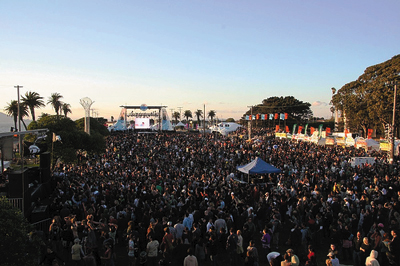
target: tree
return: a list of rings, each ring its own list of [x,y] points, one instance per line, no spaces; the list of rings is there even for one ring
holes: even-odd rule
[[[195,111],[195,114],[197,118],[197,122],[200,126],[200,118],[204,117],[203,116],[203,111],[200,109],[199,109]]]
[[[311,104],[307,102],[303,102],[299,100],[292,96],[278,97],[274,96],[263,100],[261,104],[253,107],[253,114],[261,113],[264,114],[287,113],[290,120],[294,123],[303,123],[307,121],[312,117]],[[250,110],[245,114],[250,114],[252,110]]]
[[[72,112],[70,108],[71,107],[70,104],[64,103],[62,105],[62,110],[65,117],[67,117],[68,112],[69,113],[73,113]]]
[[[64,97],[62,96],[58,93],[53,93],[49,98],[48,102],[46,103],[51,104],[51,105],[55,111],[58,117],[61,108],[62,106],[62,102],[59,100]]]
[[[184,116],[185,116],[187,121],[190,119],[188,118],[192,118],[192,112],[189,110],[185,110],[184,112]]]
[[[96,119],[90,119],[91,131],[91,135],[86,134],[84,131],[84,117],[74,122],[70,118],[64,117],[61,118],[55,114],[50,116],[43,116],[34,123],[29,124],[29,130],[48,128],[49,129],[48,136],[52,136],[54,132],[61,137],[62,142],[56,142],[52,143],[52,138],[46,138],[47,146],[54,148],[52,156],[54,158],[53,163],[59,159],[66,163],[71,163],[76,162],[77,158],[76,155],[78,150],[82,150],[86,151],[90,154],[100,154],[105,151],[105,141],[104,136],[108,135],[109,133],[107,129],[104,125],[100,125]]]
[[[0,249],[1,265],[15,266],[22,265],[37,265],[37,259],[40,254],[39,248],[41,243],[39,238],[32,230],[31,226],[27,221],[19,209],[13,207],[5,197],[0,197],[0,225],[1,223],[0,232],[1,237],[0,240]]]
[[[14,128],[17,129],[18,115],[18,101],[14,100],[12,100],[4,109],[7,115],[12,116],[14,120]],[[23,119],[23,117],[28,116],[28,107],[25,105],[20,103],[20,118],[22,123],[23,123],[25,130],[27,129],[26,125]]]
[[[173,116],[173,117],[175,120],[175,124],[179,123],[178,122],[178,118],[180,121],[180,113],[176,111],[175,111],[172,116]]]
[[[337,109],[344,115],[345,114],[348,126],[351,131],[363,130],[365,135],[368,128],[377,127],[383,132],[385,124],[392,124],[393,106],[394,97],[393,86],[387,86],[387,83],[393,81],[400,81],[400,55],[396,55],[389,60],[379,64],[367,67],[364,72],[357,80],[347,83],[334,94],[332,98],[332,102]],[[400,119],[396,119],[395,123],[398,124]]]
[[[27,106],[28,106],[33,121],[35,121],[35,108],[40,108],[45,106],[43,99],[38,93],[29,91],[30,92],[26,92],[24,96],[20,97],[22,98],[22,103]]]
[[[211,122],[211,124],[213,124],[213,120],[216,115],[216,111],[214,110],[210,110],[208,113],[208,117],[210,118]]]

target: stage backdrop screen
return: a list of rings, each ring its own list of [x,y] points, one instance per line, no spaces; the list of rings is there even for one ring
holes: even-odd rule
[[[150,119],[148,118],[135,118],[135,129],[149,129],[150,127]]]

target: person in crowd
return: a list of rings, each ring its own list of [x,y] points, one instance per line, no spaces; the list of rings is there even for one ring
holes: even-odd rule
[[[157,266],[158,261],[157,261],[159,246],[159,242],[155,239],[153,239],[153,235],[150,234],[148,237],[149,242],[148,242],[146,250],[147,254],[148,262],[148,266]]]
[[[316,256],[314,249],[312,245],[309,245],[308,248],[307,261],[306,259],[305,265],[308,266],[315,266],[317,265],[317,261]]]
[[[72,261],[73,261],[76,266],[78,266],[82,265],[82,261],[81,258],[85,256],[84,251],[83,253],[82,245],[80,245],[80,239],[75,237],[74,244],[71,248]]]
[[[290,258],[291,266],[299,266],[300,262],[300,261],[297,255],[295,253],[294,255],[294,250],[292,249],[288,249],[286,252],[286,253]]]
[[[114,266],[114,253],[112,247],[110,243],[106,243],[105,247],[105,251],[103,256],[101,258],[105,266]]]
[[[187,252],[189,254],[185,257],[184,261],[183,266],[198,266],[198,262],[196,257],[194,256],[194,252],[193,248],[189,248]]]
[[[361,233],[359,230],[356,234],[356,237],[353,238],[353,260],[354,266],[362,266],[361,262],[360,253],[360,249],[363,242],[363,238]]]
[[[368,237],[364,237],[363,240],[363,242],[360,247],[360,255],[359,253],[360,261],[361,263],[365,263],[365,261],[367,257],[370,253],[372,249],[371,250],[371,245],[370,245]]]
[[[46,266],[51,266],[53,263],[53,261],[60,262],[62,262],[65,266],[65,263],[61,257],[55,252],[53,250],[51,246],[48,246],[46,251],[47,251],[43,258],[42,259],[39,264],[42,265],[42,264]]]
[[[365,264],[367,266],[380,266],[379,261],[377,259],[378,255],[378,251],[372,250],[371,249],[371,253],[369,257],[367,257]]]
[[[247,251],[251,251],[250,252],[252,259],[250,259],[254,262],[254,266],[258,266],[259,264],[259,256],[258,251],[256,247],[255,243],[252,239],[249,243],[249,246],[247,247]],[[249,255],[249,253],[246,254]]]
[[[329,252],[327,256],[328,256],[328,257],[331,262],[332,266],[340,266],[339,260],[333,252]]]
[[[132,232],[129,236],[128,247],[128,254],[129,266],[135,266],[135,237],[133,233]]]

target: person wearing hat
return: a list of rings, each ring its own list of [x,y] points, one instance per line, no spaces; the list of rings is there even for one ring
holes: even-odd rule
[[[74,265],[82,265],[82,262],[81,257],[83,257],[85,255],[83,251],[82,247],[80,244],[80,239],[75,237],[74,244],[71,248],[72,260],[74,263]]]
[[[291,266],[299,266],[300,262],[300,261],[297,255],[295,255],[293,249],[288,249],[286,252],[290,257]]]
[[[340,265],[338,257],[337,259],[334,253],[333,252],[329,252],[328,255],[327,255],[330,260],[332,264],[332,266],[340,266]]]

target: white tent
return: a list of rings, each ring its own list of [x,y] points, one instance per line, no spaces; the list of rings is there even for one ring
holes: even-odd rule
[[[379,151],[380,147],[380,143],[372,139],[366,139],[367,146],[369,151]]]
[[[176,127],[185,127],[185,123],[184,125],[181,121],[176,125],[174,126]]]

